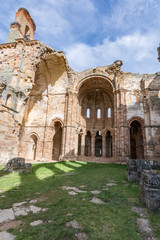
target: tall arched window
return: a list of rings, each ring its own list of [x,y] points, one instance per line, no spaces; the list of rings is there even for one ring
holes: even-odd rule
[[[25,30],[24,38],[27,40],[30,40],[30,30],[28,26],[29,25],[26,25]]]
[[[8,94],[6,100],[6,104],[5,105],[11,108],[12,108],[12,98],[10,94]]]
[[[101,117],[101,109],[97,109],[97,118],[100,119]]]
[[[90,108],[87,108],[86,115],[87,118],[90,118]]]
[[[133,102],[136,103],[137,102],[137,98],[136,95],[133,95]]]
[[[56,121],[54,125],[55,131],[55,133],[53,139],[53,145],[52,156],[52,160],[59,160],[61,154],[62,148],[62,126],[60,122],[58,121]]]
[[[107,113],[109,119],[111,116],[111,108],[108,108],[108,115]]]

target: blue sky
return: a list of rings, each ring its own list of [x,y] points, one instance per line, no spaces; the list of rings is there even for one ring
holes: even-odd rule
[[[6,42],[10,25],[14,20],[16,11],[21,7],[25,7],[29,11],[37,26],[35,38],[45,43],[58,51],[61,50],[65,52],[69,63],[72,68],[77,71],[82,71],[92,67],[109,65],[119,58],[123,61],[123,65],[122,70],[126,72],[153,73],[160,71],[160,64],[157,59],[157,50],[160,40],[160,0],[5,0],[1,3],[0,14],[0,43]]]

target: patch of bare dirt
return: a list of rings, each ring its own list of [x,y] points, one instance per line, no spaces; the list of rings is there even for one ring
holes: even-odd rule
[[[21,220],[13,220],[11,221],[10,221],[0,225],[0,231],[6,231],[11,228],[17,228],[21,225],[25,225],[24,224]]]

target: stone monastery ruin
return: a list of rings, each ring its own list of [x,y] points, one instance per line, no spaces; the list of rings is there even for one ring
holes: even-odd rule
[[[121,71],[122,61],[118,60],[108,66],[99,67],[79,72],[72,70],[68,64],[65,54],[61,51],[58,52],[38,40],[34,40],[34,35],[36,26],[28,11],[21,7],[16,14],[15,21],[11,24],[9,32],[8,42],[0,45],[0,149],[0,163],[4,162],[14,157],[24,157],[29,160],[51,161],[54,160],[76,160],[108,162],[125,162],[128,158],[139,159],[160,160],[160,73],[152,74],[138,74],[125,72]]]

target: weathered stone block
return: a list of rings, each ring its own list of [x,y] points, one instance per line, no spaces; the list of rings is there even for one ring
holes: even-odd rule
[[[151,162],[148,160],[141,160],[133,159],[129,159],[127,163],[127,177],[129,182],[139,182],[141,178],[142,173],[144,170],[148,170],[157,169],[159,168],[159,166],[157,161],[153,161]]]
[[[10,172],[17,171],[21,173],[24,172],[28,172],[32,170],[32,164],[28,163],[25,163],[25,159],[23,158],[17,158],[19,157],[11,159],[10,159],[3,170],[4,171],[8,171]]]
[[[152,170],[148,171],[146,170],[144,171],[143,171],[140,183],[140,195],[141,199],[149,209],[154,211],[156,210],[160,210],[160,171],[158,170]]]

